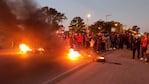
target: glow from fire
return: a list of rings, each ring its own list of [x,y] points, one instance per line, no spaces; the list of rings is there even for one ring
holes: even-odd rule
[[[44,50],[44,48],[38,48],[37,50],[41,52],[45,51]]]
[[[74,49],[70,49],[68,55],[69,59],[74,60],[76,60],[82,55],[78,53],[80,52],[74,51]]]
[[[22,45],[21,43],[19,47],[22,54],[24,54],[29,51],[31,51],[33,50],[26,45],[27,44],[22,43]]]
[[[103,57],[99,57],[99,59],[106,59]]]

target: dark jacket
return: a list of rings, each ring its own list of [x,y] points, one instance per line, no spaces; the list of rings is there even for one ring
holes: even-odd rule
[[[132,48],[135,49],[139,48],[141,43],[141,39],[139,38],[134,38],[132,42]]]

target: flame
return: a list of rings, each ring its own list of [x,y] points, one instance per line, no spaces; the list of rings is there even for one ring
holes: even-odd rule
[[[97,57],[100,59],[106,59],[103,57]]]
[[[44,50],[44,48],[38,48],[37,50],[41,52],[45,51]]]
[[[25,44],[23,42],[22,45],[21,43],[19,47],[21,52],[21,53],[25,54],[26,52],[31,51],[33,50]]]
[[[74,60],[76,60],[82,55],[78,53],[80,52],[74,51],[74,49],[70,49],[68,55],[69,59]]]

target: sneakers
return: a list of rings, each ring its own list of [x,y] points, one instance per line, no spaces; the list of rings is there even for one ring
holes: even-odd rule
[[[141,57],[140,60],[142,61],[144,58]]]
[[[147,58],[145,58],[144,61],[147,62]]]
[[[143,59],[146,63],[147,62],[147,58],[140,58],[141,62]]]
[[[114,47],[113,49],[115,50],[117,48]]]

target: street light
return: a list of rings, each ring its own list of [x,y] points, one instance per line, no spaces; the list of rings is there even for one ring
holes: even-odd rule
[[[87,20],[87,29],[86,30],[88,34],[89,32],[89,27],[88,29],[89,25],[89,22],[88,21],[91,16],[91,14],[87,14],[86,18]]]
[[[113,25],[116,27],[119,25],[116,23]]]
[[[87,14],[87,18],[90,18],[91,16],[91,14]]]

